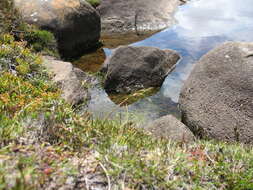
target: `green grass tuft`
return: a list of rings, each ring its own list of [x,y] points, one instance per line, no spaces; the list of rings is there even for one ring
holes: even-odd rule
[[[19,123],[26,115],[30,115],[40,111],[44,105],[58,98],[59,96],[59,90],[50,82],[50,78],[42,64],[41,58],[25,47],[25,43],[21,42],[15,42],[13,36],[7,35],[1,35],[0,38],[0,105],[0,145],[8,143],[10,139],[13,140],[22,132],[22,128]]]
[[[50,32],[43,30],[34,29],[30,29],[29,31],[24,32],[23,36],[24,34],[23,41],[24,39],[27,43],[28,47],[32,48],[35,52],[43,52],[50,55],[57,55],[57,53],[55,52],[57,48],[56,41],[53,34]]]
[[[94,7],[96,7],[100,5],[101,1],[102,0],[87,0],[88,4],[89,3]]]
[[[54,56],[59,57],[59,55],[57,51],[57,42],[52,33],[44,30],[40,30],[40,29],[34,26],[28,24],[24,22],[18,12],[14,9],[13,0],[1,0],[0,5],[1,9],[0,10],[0,34],[10,33],[15,39],[17,41],[26,41],[26,46],[32,50],[32,51],[39,52],[45,54]]]

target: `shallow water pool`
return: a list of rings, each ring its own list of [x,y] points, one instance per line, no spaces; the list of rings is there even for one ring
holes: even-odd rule
[[[180,118],[180,113],[177,107],[179,96],[183,83],[187,79],[197,60],[211,49],[220,44],[226,41],[253,41],[253,0],[247,0],[239,1],[237,0],[192,0],[192,1],[180,7],[175,16],[177,24],[170,28],[166,29],[143,40],[132,44],[134,46],[152,46],[164,49],[172,49],[178,51],[183,58],[178,63],[175,70],[167,77],[159,91],[151,96],[142,99],[130,105],[121,107],[113,102],[102,88],[95,88],[91,90],[91,100],[88,106],[90,112],[99,117],[109,117],[116,114],[121,115],[122,112],[127,112],[139,121],[149,121],[167,114],[172,114]],[[104,52],[108,57],[112,49],[104,48]]]

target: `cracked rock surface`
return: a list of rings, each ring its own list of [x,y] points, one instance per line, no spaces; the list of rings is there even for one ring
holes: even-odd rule
[[[131,32],[155,31],[163,29],[170,26],[175,23],[173,15],[177,8],[182,2],[178,0],[117,0],[102,0],[100,5],[97,9],[101,16],[102,30],[103,34]]]

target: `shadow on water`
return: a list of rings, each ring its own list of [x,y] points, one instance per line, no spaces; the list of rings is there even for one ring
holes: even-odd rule
[[[92,99],[89,104],[89,108],[92,113],[98,116],[104,116],[109,110],[115,113],[126,112],[126,108],[129,113],[138,114],[146,120],[151,120],[170,113],[180,118],[180,115],[177,104],[179,97],[180,89],[182,88],[183,82],[187,79],[197,60],[204,54],[216,46],[226,41],[253,41],[253,15],[252,0],[245,0],[241,2],[237,0],[214,0],[210,1],[202,0],[194,0],[183,6],[181,6],[175,15],[177,22],[177,24],[171,28],[162,31],[144,40],[131,44],[134,46],[152,46],[164,49],[172,49],[177,51],[181,54],[182,58],[177,65],[175,70],[167,77],[159,91],[153,95],[142,99],[124,108],[120,107],[113,103],[103,89],[99,88],[95,88],[91,90],[92,95]],[[110,54],[111,50],[105,48],[104,51],[107,56]]]
[[[82,70],[86,72],[90,72],[94,73],[99,71],[104,62],[106,58],[106,55],[103,48],[100,48],[95,51],[87,54],[83,56],[77,60],[71,63],[76,66],[76,67],[81,69]]]
[[[104,45],[105,48],[107,48],[111,49],[116,48],[121,45],[128,45],[136,42],[139,41],[145,40],[147,38],[161,31],[152,31],[154,32],[142,33],[141,33],[137,35],[136,33],[120,34],[114,34],[113,36],[107,35],[102,35],[101,40]]]
[[[159,31],[155,32],[151,32],[144,34],[142,34],[138,35],[134,33],[122,34],[115,34],[112,36],[106,35],[102,35],[101,40],[100,40],[103,45],[103,48],[100,48],[94,51],[88,52],[84,55],[71,63],[77,67],[86,72],[90,72],[94,73],[99,71],[103,64],[106,58],[106,56],[110,54],[111,50],[112,49],[117,47],[121,45],[128,45],[135,42],[143,40],[149,37],[158,32]]]

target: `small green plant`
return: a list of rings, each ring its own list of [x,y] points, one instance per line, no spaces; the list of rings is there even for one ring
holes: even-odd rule
[[[29,31],[24,32],[24,36],[23,39],[28,42],[27,43],[28,47],[30,47],[36,52],[44,52],[48,54],[53,55],[57,47],[56,46],[56,41],[53,34],[50,32],[43,30],[34,29],[30,29]]]
[[[87,0],[88,4],[89,3],[94,7],[96,7],[100,5],[101,1],[99,0]]]
[[[29,50],[23,42],[15,42],[13,36],[9,35],[0,35],[0,65],[1,69],[0,74],[0,124],[1,122],[0,131],[0,145],[17,138],[22,131],[22,127],[19,122],[23,118],[27,115],[30,115],[40,111],[46,104],[58,98],[59,96],[59,92],[50,81],[50,78],[46,71],[43,67],[41,58]]]
[[[11,0],[1,0],[0,3],[0,8],[1,6],[0,13],[0,33],[9,32],[14,32],[18,29],[21,24],[22,26],[22,21],[19,15],[15,9],[13,7],[13,1]]]
[[[15,39],[17,41],[26,41],[26,45],[33,51],[58,57],[57,46],[57,44],[53,34],[50,32],[43,30],[41,30],[36,27],[32,25],[30,25],[24,22],[23,21],[18,12],[14,9],[13,0],[1,0],[0,5],[1,9],[0,10],[0,34],[8,33],[12,35]]]

